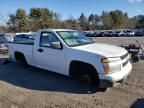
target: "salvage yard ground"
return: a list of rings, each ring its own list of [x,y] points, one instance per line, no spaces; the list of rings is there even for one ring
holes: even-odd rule
[[[110,108],[144,108],[144,61],[141,61],[137,63],[133,63],[133,68],[132,72],[128,78],[125,83],[109,89],[105,91],[94,89],[93,88],[91,93],[87,92],[91,89],[67,77],[57,74],[46,71],[32,67],[25,68],[15,63],[3,64],[1,63],[3,59],[3,58],[7,58],[9,57],[0,55],[0,108],[50,108],[48,107],[55,108]],[[124,44],[135,43],[134,38],[110,38],[104,37],[106,38],[97,38],[93,39],[97,42],[99,42],[117,45]],[[144,47],[144,38],[137,38]]]

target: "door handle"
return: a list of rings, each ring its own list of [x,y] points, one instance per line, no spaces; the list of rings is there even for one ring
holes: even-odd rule
[[[41,53],[43,52],[43,49],[38,49],[37,51]]]

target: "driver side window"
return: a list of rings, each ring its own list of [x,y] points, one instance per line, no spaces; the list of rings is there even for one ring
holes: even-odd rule
[[[58,42],[59,41],[53,33],[47,32],[43,32],[41,33],[40,42],[40,47],[48,47],[52,48],[52,42]]]

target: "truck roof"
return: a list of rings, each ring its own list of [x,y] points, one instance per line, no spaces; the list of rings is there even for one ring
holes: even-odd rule
[[[56,31],[54,32],[59,31],[74,31],[76,30],[68,29],[42,29],[38,31]]]

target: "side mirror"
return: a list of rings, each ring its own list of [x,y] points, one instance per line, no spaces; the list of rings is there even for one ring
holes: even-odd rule
[[[52,48],[58,49],[62,49],[62,46],[60,42],[52,42],[51,44]]]

